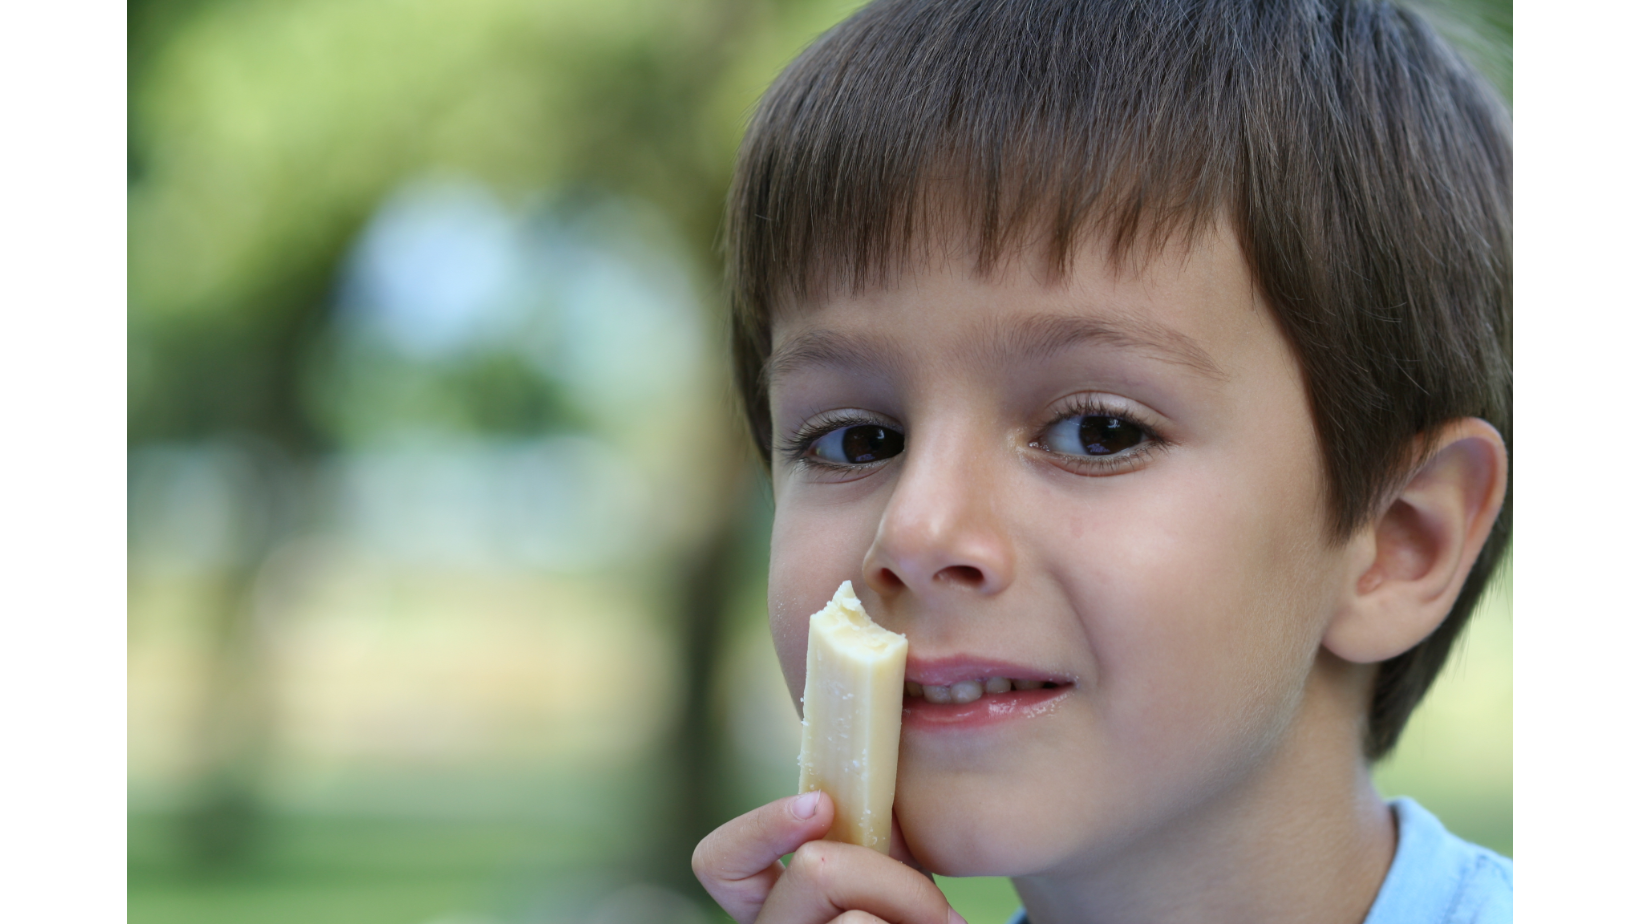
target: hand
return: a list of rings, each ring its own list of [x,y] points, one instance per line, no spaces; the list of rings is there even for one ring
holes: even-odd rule
[[[693,855],[693,871],[714,900],[740,924],[967,924],[950,906],[930,877],[915,867],[895,821],[890,855],[850,844],[820,840],[831,827],[835,806],[826,794],[818,791],[777,800],[725,823],[700,842]],[[789,869],[779,859],[789,852],[794,854]]]

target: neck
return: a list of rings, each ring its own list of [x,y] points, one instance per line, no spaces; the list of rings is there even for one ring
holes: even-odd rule
[[[1373,675],[1371,668],[1348,664],[1322,652],[1292,726],[1260,768],[1213,800],[1092,864],[1014,879],[1033,924],[1361,924],[1388,870],[1396,846],[1392,813],[1377,793],[1361,751],[1360,721]]]

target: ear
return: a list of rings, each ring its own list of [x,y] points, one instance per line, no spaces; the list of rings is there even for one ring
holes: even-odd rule
[[[1475,417],[1449,423],[1431,435],[1427,461],[1416,470],[1373,522],[1349,540],[1347,579],[1340,607],[1322,640],[1324,648],[1353,663],[1378,663],[1407,651],[1434,631],[1448,614],[1499,513],[1507,486],[1507,452],[1500,434],[1489,424]]]

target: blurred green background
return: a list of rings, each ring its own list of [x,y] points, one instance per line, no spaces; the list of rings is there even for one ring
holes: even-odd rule
[[[715,239],[734,149],[750,106],[784,62],[857,3],[789,0],[132,0],[129,9],[129,919],[135,924],[518,924],[718,921],[687,869],[692,844],[719,822],[793,789],[798,731],[763,623],[769,499],[732,415]],[[1398,751],[1378,773],[1386,794],[1414,793],[1462,835],[1511,853],[1511,609],[1505,578]],[[1477,1],[1443,6],[1450,28],[1507,90],[1510,6]],[[1003,921],[1015,899],[1002,879],[941,882],[970,922]]]

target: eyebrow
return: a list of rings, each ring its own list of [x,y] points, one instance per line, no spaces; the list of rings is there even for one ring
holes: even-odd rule
[[[1130,319],[1111,320],[1053,315],[1039,315],[999,326],[992,336],[986,338],[979,351],[984,361],[998,365],[1017,360],[1041,361],[1086,342],[1145,352],[1154,359],[1185,367],[1213,380],[1224,380],[1228,377],[1197,342],[1181,332],[1164,325]],[[826,329],[801,332],[774,350],[763,370],[763,386],[805,367],[857,369],[874,367],[892,369],[901,364],[896,354],[874,339]]]
[[[762,388],[767,389],[770,382],[789,375],[803,368],[812,367],[845,369],[878,368],[897,368],[901,363],[873,339],[831,330],[809,330],[795,336],[774,350],[765,364],[762,376]]]
[[[1186,367],[1208,378],[1222,381],[1228,377],[1197,342],[1182,332],[1161,324],[1133,319],[1108,320],[1076,316],[1036,315],[999,329],[986,347],[986,358],[998,363],[1017,358],[1042,360],[1069,348],[1090,342],[1145,353],[1157,360]]]

